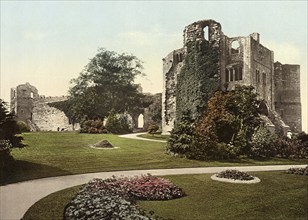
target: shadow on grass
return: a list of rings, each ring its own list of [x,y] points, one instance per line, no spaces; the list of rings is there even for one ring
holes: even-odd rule
[[[4,185],[18,182],[36,179],[48,177],[64,175],[68,175],[71,174],[70,172],[54,167],[42,164],[33,163],[33,162],[19,160],[15,160],[11,165],[8,170],[1,173],[0,184],[0,185]]]

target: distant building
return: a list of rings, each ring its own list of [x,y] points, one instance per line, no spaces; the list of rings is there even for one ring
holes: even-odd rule
[[[16,120],[23,121],[29,125],[32,131],[57,131],[58,129],[65,130],[72,130],[72,126],[70,124],[68,119],[63,112],[58,109],[49,106],[48,103],[63,101],[67,99],[67,96],[50,97],[40,96],[37,89],[33,86],[28,83],[25,83],[11,89],[11,112],[16,116]]]

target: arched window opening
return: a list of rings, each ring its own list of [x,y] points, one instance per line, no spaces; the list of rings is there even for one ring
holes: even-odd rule
[[[268,107],[264,101],[261,101],[260,105],[259,106],[259,110],[258,108],[259,113],[267,116],[269,115],[269,111]]]
[[[144,126],[144,118],[143,114],[140,114],[138,117],[138,128],[143,128]]]
[[[33,100],[34,95],[32,91],[30,94],[31,99],[32,98]]]
[[[209,41],[209,30],[208,26],[207,26],[203,28],[203,32],[204,36],[203,36],[205,40]]]
[[[240,45],[238,41],[233,41],[231,44],[231,54],[235,54],[239,53],[240,47]]]

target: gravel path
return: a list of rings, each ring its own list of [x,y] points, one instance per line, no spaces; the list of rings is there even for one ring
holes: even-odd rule
[[[147,133],[144,132],[142,133],[136,133],[121,135],[119,137],[134,139],[147,141],[158,142],[166,143],[166,141],[162,140],[149,139],[140,137],[138,137],[138,135],[145,134]]]
[[[54,192],[67,188],[83,184],[94,178],[108,178],[114,175],[117,176],[132,176],[144,174],[161,175],[159,176],[167,175],[198,174],[216,173],[226,169],[236,169],[247,172],[252,171],[273,171],[286,170],[290,168],[301,168],[308,165],[275,165],[273,166],[252,166],[230,167],[213,167],[191,168],[167,169],[143,170],[118,171],[112,172],[105,172],[63,176],[39,179],[1,186],[0,189],[0,220],[14,220],[21,219],[27,210],[36,202],[42,198]],[[147,139],[136,136],[144,133],[134,133],[136,134],[121,135],[120,137],[142,140],[160,142],[164,142],[166,141]]]
[[[236,169],[247,172],[250,171],[271,171],[286,170],[292,167],[304,167],[307,165],[276,165],[272,166],[252,166],[230,167],[214,167],[192,168],[168,169],[144,170],[119,171],[115,172],[109,172],[93,173],[77,175],[72,175],[39,179],[12,184],[0,187],[0,220],[6,220],[21,219],[26,211],[36,202],[42,198],[54,192],[70,187],[86,183],[93,178],[107,178],[114,175],[119,176],[131,176],[145,174],[149,173],[153,175],[169,175],[192,174],[197,174],[216,173],[226,169]]]

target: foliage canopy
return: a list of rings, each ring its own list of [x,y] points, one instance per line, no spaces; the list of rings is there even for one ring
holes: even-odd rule
[[[106,117],[112,109],[117,113],[121,113],[132,110],[136,106],[140,105],[142,95],[138,90],[138,85],[133,82],[138,75],[143,75],[142,72],[143,67],[141,61],[133,55],[123,53],[119,54],[113,51],[109,51],[103,48],[99,48],[97,53],[84,68],[78,77],[70,82],[74,85],[69,89],[70,97],[66,104],[72,113],[71,118],[81,119],[85,117],[89,119],[102,118]]]

